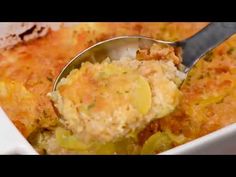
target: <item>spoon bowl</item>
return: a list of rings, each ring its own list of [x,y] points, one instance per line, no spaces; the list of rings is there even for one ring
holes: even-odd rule
[[[118,60],[123,57],[135,58],[137,49],[142,49],[149,48],[155,43],[160,43],[164,44],[175,45],[175,43],[166,41],[157,40],[150,38],[142,36],[119,36],[121,37],[117,37],[100,42],[88,48],[81,53],[79,54],[66,65],[61,72],[56,80],[54,84],[53,90],[55,90],[57,85],[60,81],[63,78],[67,76],[70,72],[72,70],[76,68],[79,68],[83,62],[88,61],[92,63],[101,62],[108,57],[112,60]]]

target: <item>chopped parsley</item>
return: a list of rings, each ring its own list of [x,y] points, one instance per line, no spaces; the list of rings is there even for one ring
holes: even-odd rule
[[[198,76],[199,81],[200,80],[204,78],[204,75],[199,75],[201,76]]]
[[[121,94],[121,92],[120,91],[116,91],[117,94]]]
[[[235,49],[236,48],[232,47],[227,51],[227,54],[231,55]]]
[[[94,106],[95,108],[95,102],[91,103],[90,106],[89,104],[87,108],[88,110],[93,108]]]
[[[48,117],[48,115],[46,111],[47,110],[43,110],[43,116],[44,118]]]
[[[208,52],[207,52],[203,59],[204,60],[208,62],[211,62],[212,60],[213,53],[214,52],[210,51]]]
[[[51,82],[54,80],[50,77],[47,77],[47,80]]]

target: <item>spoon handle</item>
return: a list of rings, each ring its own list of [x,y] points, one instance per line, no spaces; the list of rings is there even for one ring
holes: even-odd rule
[[[183,64],[189,69],[194,65],[199,58],[218,45],[227,39],[235,33],[236,33],[236,22],[212,22],[207,26],[197,33],[191,37],[185,40],[178,42],[177,45],[182,47],[183,51]]]

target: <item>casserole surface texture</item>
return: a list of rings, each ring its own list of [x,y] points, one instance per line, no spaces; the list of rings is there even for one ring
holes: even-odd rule
[[[81,24],[69,27],[64,27],[57,31],[51,31],[44,37],[21,44],[17,45],[9,50],[2,50],[0,53],[0,105],[4,110],[16,126],[22,133],[41,154],[65,154],[75,152],[59,146],[56,139],[56,133],[61,124],[47,94],[51,91],[54,80],[61,70],[76,54],[90,46],[100,41],[113,37],[123,35],[141,35],[158,39],[172,41],[181,40],[192,35],[204,27],[208,23],[79,23]],[[142,153],[158,153],[202,136],[232,123],[236,122],[236,36],[233,36],[204,57],[189,74],[186,81],[181,88],[183,96],[175,111],[169,115],[161,119],[155,120],[145,127],[138,135],[138,147],[146,146],[142,149]],[[128,149],[125,153],[129,153]]]

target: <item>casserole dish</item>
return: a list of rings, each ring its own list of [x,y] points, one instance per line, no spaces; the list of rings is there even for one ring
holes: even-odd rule
[[[15,94],[12,101],[9,96],[6,99],[0,98],[0,104],[6,112],[9,117],[24,136],[30,141],[40,154],[44,154],[46,148],[46,154],[64,154],[64,152],[57,151],[57,147],[53,147],[55,139],[43,139],[47,136],[53,136],[51,133],[57,125],[56,116],[45,94],[50,91],[53,80],[63,66],[74,56],[80,51],[97,42],[113,36],[128,34],[140,34],[148,36],[153,36],[167,40],[178,40],[191,35],[205,25],[204,23],[116,23],[83,23],[70,28],[63,28],[56,32],[49,31],[47,35],[38,39],[24,42],[9,50],[1,53],[0,62],[1,71],[0,76],[3,81],[0,82],[0,86],[9,92]],[[148,133],[147,129],[142,135],[143,139],[147,139],[154,133],[168,129],[175,135],[179,135],[183,134],[187,138],[182,142],[178,142],[170,149],[159,154],[235,154],[235,144],[233,140],[235,137],[235,127],[234,98],[234,76],[235,70],[233,60],[235,56],[234,48],[235,42],[234,37],[225,43],[225,45],[219,46],[214,55],[208,54],[205,59],[197,68],[201,68],[201,72],[194,70],[192,73],[194,82],[198,85],[185,84],[185,101],[181,106],[188,105],[184,108],[184,112],[165,118],[151,125],[152,134]],[[24,154],[25,151],[20,150],[15,152]],[[14,151],[5,151],[4,153],[11,153]],[[6,137],[6,132],[0,135]],[[221,104],[223,109],[218,109]],[[209,73],[205,75],[201,75],[201,73]],[[199,108],[199,104],[204,106]],[[11,65],[14,61],[15,66]],[[11,108],[15,108],[13,112]],[[52,146],[48,146],[51,142]]]

